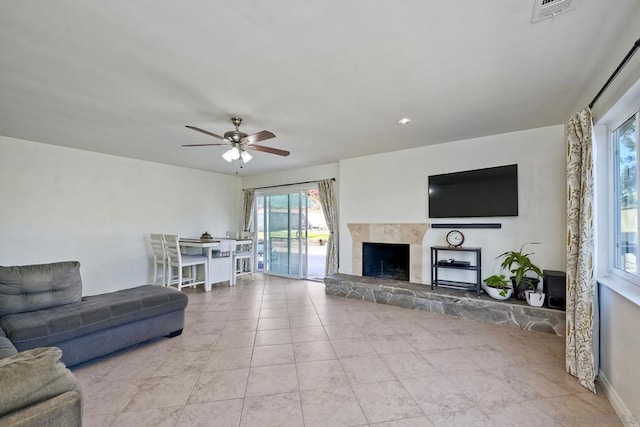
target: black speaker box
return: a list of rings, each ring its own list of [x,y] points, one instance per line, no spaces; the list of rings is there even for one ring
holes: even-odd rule
[[[546,295],[546,305],[548,308],[566,310],[566,275],[563,271],[543,270],[543,290]]]

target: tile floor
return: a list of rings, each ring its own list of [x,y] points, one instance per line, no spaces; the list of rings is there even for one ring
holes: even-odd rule
[[[253,281],[241,279],[236,287],[215,287],[211,293],[190,289],[184,334],[172,339],[158,339],[73,368],[84,390],[84,422],[86,426],[327,426],[486,426],[620,425],[617,417],[602,391],[595,395],[581,388],[564,370],[564,343],[560,337],[338,297],[324,295],[324,284],[255,275]]]

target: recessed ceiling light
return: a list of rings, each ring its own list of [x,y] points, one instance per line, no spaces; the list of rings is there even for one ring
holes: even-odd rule
[[[411,119],[409,118],[401,118],[397,123],[401,125],[407,125],[411,123]]]

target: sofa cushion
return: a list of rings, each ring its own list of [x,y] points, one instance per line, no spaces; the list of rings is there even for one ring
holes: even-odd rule
[[[80,263],[75,261],[45,264],[5,267],[0,265],[0,317],[9,314],[28,312],[73,303],[80,302],[82,295],[82,284],[79,270]]]
[[[0,395],[0,417],[53,397],[68,391],[76,389],[76,379],[60,360],[62,353],[60,349],[50,347],[48,348],[39,348],[20,353],[8,358],[0,359],[0,385],[3,391]]]
[[[0,318],[0,327],[4,330],[15,346],[20,351],[36,347],[51,346],[71,339],[178,310],[184,310],[188,301],[187,295],[174,289],[150,285],[143,286],[94,296],[84,297],[81,302],[50,308],[28,313],[11,314]]]
[[[6,337],[0,337],[0,359],[1,359],[15,355],[17,351],[15,347],[10,340]]]

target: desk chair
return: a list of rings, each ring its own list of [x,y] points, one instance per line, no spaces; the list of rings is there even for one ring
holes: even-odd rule
[[[206,256],[200,255],[185,255],[180,252],[179,239],[177,235],[168,235],[163,235],[167,254],[167,261],[169,273],[167,282],[167,286],[176,285],[179,291],[184,287],[209,283],[208,264],[208,260]],[[197,266],[202,264],[204,280],[197,281]],[[176,276],[172,274],[174,266],[177,270]],[[183,274],[183,267],[187,271],[187,275]]]
[[[247,240],[246,242],[242,241],[238,241],[233,255],[234,277],[234,284],[236,278],[245,275],[250,275],[253,281],[253,267],[254,253],[253,249],[255,233],[251,232],[243,232],[239,234],[241,240]]]
[[[151,234],[150,239],[153,257],[154,268],[153,277],[153,285],[157,285],[166,286],[166,276],[167,258],[164,240],[162,234]],[[162,276],[158,276],[160,268],[161,266]]]

